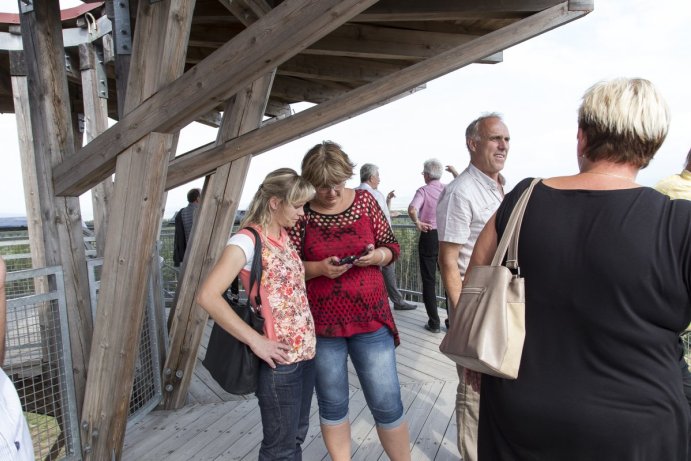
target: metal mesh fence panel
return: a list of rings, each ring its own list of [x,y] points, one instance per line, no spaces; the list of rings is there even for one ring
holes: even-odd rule
[[[399,289],[405,296],[409,300],[422,303],[422,285],[419,267],[418,245],[419,233],[414,225],[406,224],[397,224],[395,218],[392,227],[399,243],[401,252],[399,258],[396,262],[396,273]],[[439,271],[437,271],[436,278],[436,285],[437,307],[446,309],[445,293]]]
[[[149,282],[149,292],[143,320],[138,348],[133,385],[129,405],[128,424],[132,424],[159,404],[162,396],[160,371],[161,367],[157,333],[158,323],[155,306],[153,301],[152,284]],[[88,268],[91,293],[92,313],[95,319],[103,258],[96,258],[88,261]]]
[[[31,433],[36,460],[79,459],[80,446],[69,342],[66,307],[61,267],[10,272],[7,276],[8,287],[15,287],[7,291],[7,318],[5,371],[12,380],[19,395]],[[28,280],[36,290],[26,290]]]

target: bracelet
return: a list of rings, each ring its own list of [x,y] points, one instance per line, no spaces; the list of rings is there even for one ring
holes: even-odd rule
[[[377,265],[381,265],[384,261],[386,256],[384,251],[380,249],[376,249],[381,253],[381,258],[377,264]]]

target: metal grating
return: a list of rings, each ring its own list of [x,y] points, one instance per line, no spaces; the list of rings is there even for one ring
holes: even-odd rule
[[[30,428],[36,460],[79,459],[80,445],[72,369],[62,268],[58,267],[47,268],[9,272],[7,276],[7,319],[5,371],[12,380],[19,395]]]
[[[160,372],[161,368],[157,330],[161,315],[157,314],[154,300],[153,285],[150,280],[149,291],[140,336],[132,391],[129,404],[128,419],[128,425],[135,423],[159,404],[162,398],[162,388]],[[88,261],[89,284],[91,292],[91,300],[92,314],[95,319],[103,258],[95,258]]]
[[[400,246],[400,254],[399,258],[396,262],[396,273],[399,289],[406,299],[412,301],[422,303],[422,286],[419,265],[418,247],[419,233],[414,225],[408,224],[397,224],[394,217],[392,228]],[[446,299],[444,290],[439,271],[437,271],[436,278],[436,284],[437,308],[446,309]],[[410,222],[406,216],[404,222]]]

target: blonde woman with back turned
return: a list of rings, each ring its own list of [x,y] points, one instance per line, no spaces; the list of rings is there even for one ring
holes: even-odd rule
[[[576,157],[579,174],[549,178],[536,185],[524,214],[518,249],[521,275],[525,277],[526,335],[518,378],[512,381],[467,371],[466,377],[476,389],[481,384],[478,453],[479,461],[526,460],[687,460],[689,412],[684,396],[679,368],[681,350],[677,336],[691,321],[691,202],[683,200],[670,201],[660,193],[635,182],[639,170],[646,167],[664,141],[669,127],[669,108],[659,93],[648,80],[623,78],[597,83],[585,92],[578,114]],[[516,201],[531,181],[525,178],[506,197],[478,238],[469,267],[490,263]]]

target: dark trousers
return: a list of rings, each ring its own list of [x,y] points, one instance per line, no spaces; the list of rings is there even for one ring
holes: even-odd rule
[[[421,232],[420,235],[418,249],[422,286],[422,296],[429,319],[428,325],[433,328],[440,328],[440,320],[437,307],[436,290],[436,273],[438,265],[438,253],[439,249],[437,229],[426,232]]]

